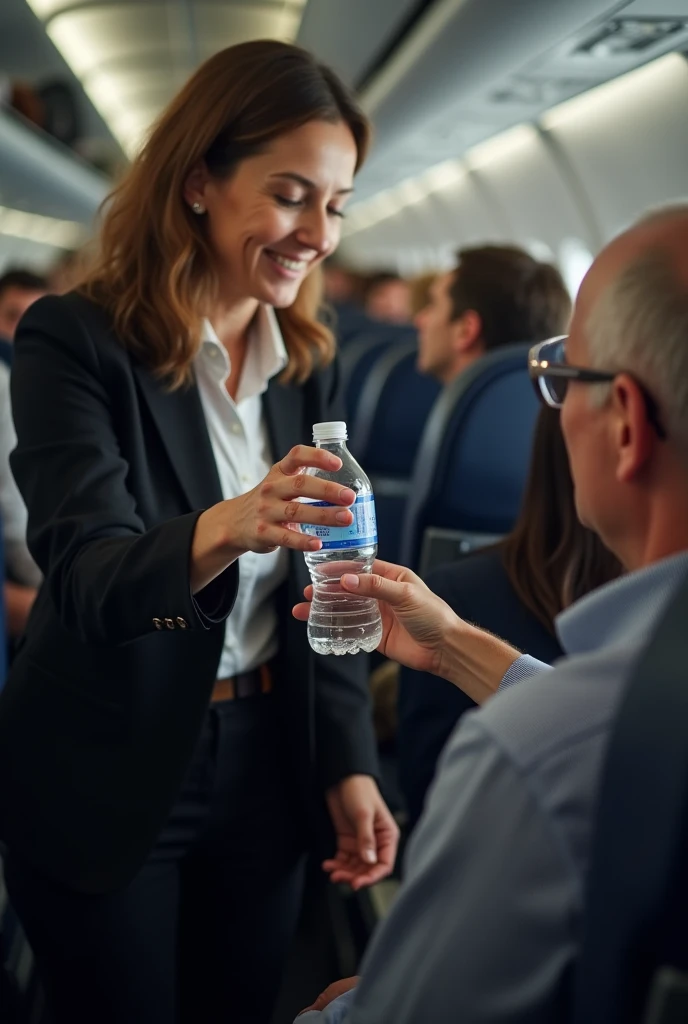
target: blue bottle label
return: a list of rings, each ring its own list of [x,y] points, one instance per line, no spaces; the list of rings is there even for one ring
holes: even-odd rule
[[[355,518],[350,526],[340,527],[334,527],[321,525],[301,524],[301,532],[311,536],[316,537],[322,541],[322,550],[330,550],[362,547],[377,544],[377,530],[374,498],[372,494],[364,494],[357,497],[354,505],[349,508]],[[329,502],[306,502],[313,507],[335,507]]]

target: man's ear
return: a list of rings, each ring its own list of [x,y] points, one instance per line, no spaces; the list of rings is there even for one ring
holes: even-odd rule
[[[482,320],[479,314],[474,310],[466,311],[451,324],[452,338],[452,346],[456,354],[465,354],[482,347]]]
[[[647,464],[658,441],[655,429],[649,419],[646,399],[638,383],[627,374],[619,374],[612,383],[610,401],[611,429],[616,453],[616,477],[619,482],[631,482]]]

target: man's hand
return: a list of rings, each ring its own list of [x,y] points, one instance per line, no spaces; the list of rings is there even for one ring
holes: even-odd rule
[[[418,576],[408,569],[376,559],[371,574],[343,575],[341,583],[344,590],[379,600],[384,635],[378,648],[386,657],[410,668],[442,675],[442,663],[447,635],[462,623],[449,606],[429,589]],[[306,602],[295,606],[293,613],[297,619],[307,621],[312,595],[312,586],[305,589]]]
[[[378,600],[382,619],[383,635],[378,649],[389,658],[410,668],[433,673],[446,679],[461,689],[479,705],[494,694],[505,674],[520,653],[502,640],[462,620],[409,569],[378,560],[373,565],[372,574],[344,575],[340,582],[344,590]],[[296,605],[292,612],[295,618],[306,622],[312,597],[312,586],[305,589],[306,602]]]
[[[337,838],[337,852],[333,858],[324,862],[323,867],[333,883],[347,883],[355,890],[374,884],[391,873],[394,866],[399,836],[399,830],[380,793],[373,778],[363,775],[351,775],[327,791],[326,800]]]
[[[304,1009],[301,1013],[305,1013],[309,1011],[322,1011],[335,999],[354,988],[358,983],[359,977],[350,977],[333,983],[326,988],[318,997],[312,1005]]]

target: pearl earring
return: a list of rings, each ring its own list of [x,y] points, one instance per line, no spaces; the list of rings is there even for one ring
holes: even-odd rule
[[[200,215],[206,211],[200,202],[197,201],[192,204],[192,209],[195,214]]]

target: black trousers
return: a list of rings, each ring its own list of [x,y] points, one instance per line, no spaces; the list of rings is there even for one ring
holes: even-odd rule
[[[149,858],[133,881],[124,890],[97,896],[79,894],[36,872],[9,852],[6,868],[7,889],[31,944],[54,1024],[268,1024],[278,989],[284,960],[297,922],[301,899],[303,868],[303,831],[289,788],[275,702],[269,694],[211,706],[180,797]]]

